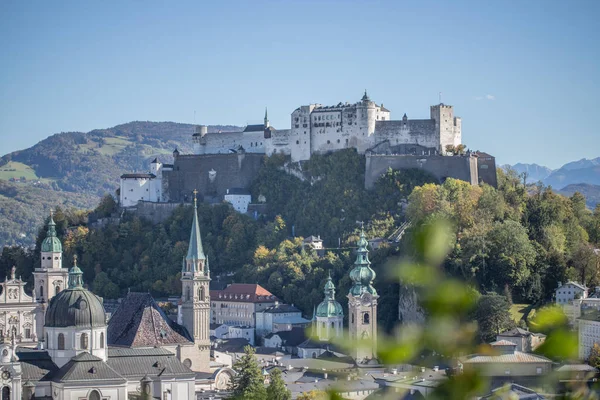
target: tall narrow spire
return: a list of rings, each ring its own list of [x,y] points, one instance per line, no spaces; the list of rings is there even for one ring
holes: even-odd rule
[[[189,245],[186,260],[205,260],[206,258],[203,252],[200,230],[198,219],[197,210],[197,195],[198,191],[194,189],[194,207],[193,224],[191,229]]]
[[[265,111],[264,124],[265,129],[268,128],[269,128],[270,124],[268,117],[267,107],[265,107]]]

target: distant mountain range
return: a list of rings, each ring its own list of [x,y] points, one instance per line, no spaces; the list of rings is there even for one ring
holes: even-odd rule
[[[600,157],[592,159],[582,159],[578,161],[570,162],[555,170],[535,164],[529,164],[519,163],[511,166],[507,165],[502,166],[503,169],[511,168],[520,174],[526,173],[527,183],[531,183],[542,182],[545,186],[550,186],[560,193],[569,196],[578,191],[582,193],[586,198],[588,206],[591,208],[600,203]]]

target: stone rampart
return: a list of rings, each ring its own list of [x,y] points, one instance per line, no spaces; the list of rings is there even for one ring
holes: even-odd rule
[[[371,189],[379,177],[383,174],[390,168],[399,170],[402,169],[421,169],[433,174],[441,183],[448,177],[463,180],[475,185],[480,181],[478,173],[477,158],[472,156],[451,156],[429,155],[384,155],[366,154],[365,185],[366,189]],[[496,184],[495,179],[494,182],[485,182],[491,184]]]

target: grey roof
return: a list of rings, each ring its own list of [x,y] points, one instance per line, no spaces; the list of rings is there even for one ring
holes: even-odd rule
[[[102,327],[106,325],[106,315],[101,299],[93,293],[82,287],[69,288],[62,291],[51,299],[45,317],[45,327]]]
[[[244,130],[243,132],[249,132],[264,131],[265,127],[265,125],[263,124],[256,124],[254,125],[247,125]]]
[[[239,353],[244,351],[245,346],[249,345],[249,340],[242,338],[233,338],[231,339],[226,339],[221,341],[215,349],[216,350],[222,352],[228,352]]]
[[[157,377],[168,377],[191,378],[195,376],[194,372],[184,365],[175,355],[164,349],[157,348],[135,349],[118,349],[109,347],[107,364],[113,369],[121,375],[131,380],[138,380],[146,375],[154,380]]]
[[[23,347],[17,347],[16,354],[19,359],[21,366],[23,375],[22,379],[24,382],[28,380],[35,382],[41,380],[46,376],[51,374],[58,370],[58,368],[54,363],[46,350],[40,350]]]
[[[156,178],[156,175],[149,173],[128,173],[127,174],[123,174],[122,173],[121,178],[127,179],[128,178],[140,178],[151,179]]]
[[[484,399],[501,399],[508,398],[512,399],[529,400],[542,400],[546,398],[533,390],[523,386],[513,383],[509,385],[495,389],[489,394],[481,398]]]
[[[540,333],[536,333],[516,327],[516,328],[511,329],[500,333],[498,336],[507,337],[527,337],[532,335],[537,336],[545,337],[545,335]]]
[[[288,313],[292,312],[301,313],[301,310],[300,310],[296,307],[292,305],[284,304],[279,304],[277,305],[271,306],[265,309],[263,312],[268,313]]]
[[[553,363],[549,358],[537,355],[516,351],[506,354],[492,355],[476,354],[467,356],[461,359],[462,364],[487,363]]]
[[[57,371],[52,374],[51,379],[54,382],[61,382],[59,383],[69,382],[73,383],[78,382],[86,382],[102,380],[125,384],[127,380],[105,362],[101,359],[86,352],[83,352],[73,358]]]
[[[264,337],[271,339],[274,336],[279,336],[284,346],[297,346],[302,343],[306,340],[306,336],[305,329],[301,327],[295,327],[288,331],[281,331],[274,333],[270,333]]]
[[[129,292],[111,318],[107,330],[107,341],[109,345],[132,347],[140,347],[159,346],[173,344],[191,344],[193,340],[185,327],[178,324],[169,318],[148,293],[135,293]]]
[[[249,195],[251,194],[249,190],[245,188],[228,188],[227,191],[226,195]]]
[[[556,371],[561,372],[598,372],[598,369],[594,367],[587,364],[566,364],[556,369]]]
[[[588,288],[578,283],[573,281],[570,281],[558,287],[557,290],[567,285],[572,285],[577,287],[582,290],[588,290]]]

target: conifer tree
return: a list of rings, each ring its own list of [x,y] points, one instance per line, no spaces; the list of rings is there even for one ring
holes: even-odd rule
[[[255,357],[255,350],[250,346],[246,346],[244,349],[245,354],[233,366],[233,368],[237,374],[233,378],[232,382],[233,398],[237,399],[252,400],[263,400],[267,397],[267,392],[265,387],[261,370]]]
[[[267,389],[267,400],[292,400],[291,392],[287,389],[283,380],[281,370],[276,368],[272,370],[270,378],[270,383]]]

